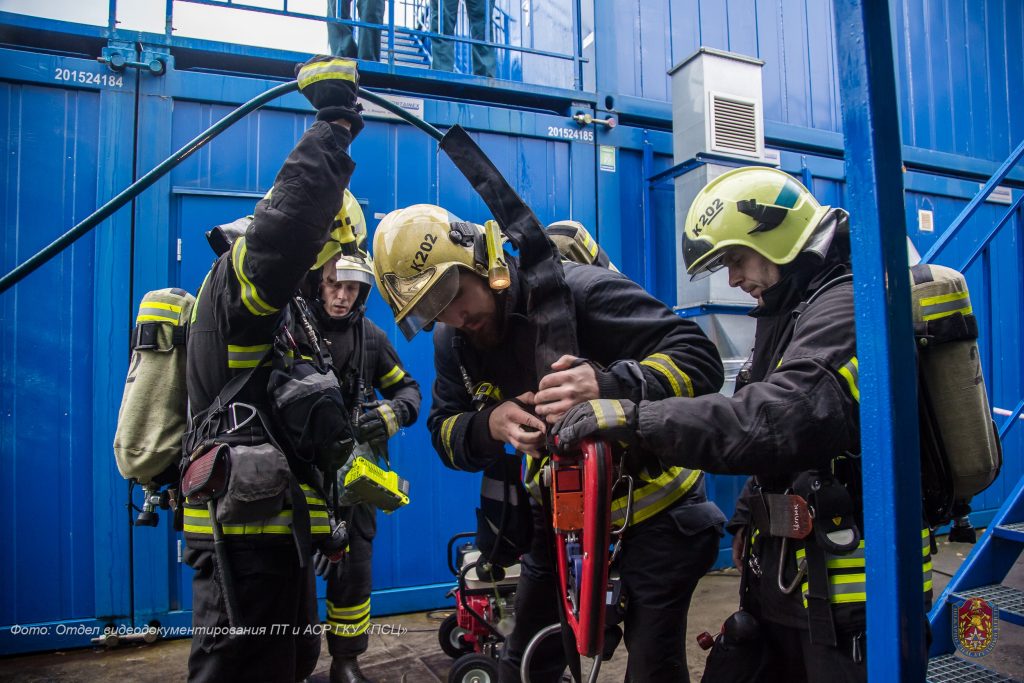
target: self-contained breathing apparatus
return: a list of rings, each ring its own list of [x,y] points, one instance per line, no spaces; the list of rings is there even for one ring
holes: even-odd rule
[[[264,352],[230,380],[204,412],[189,417],[185,377],[186,345],[189,315],[195,300],[183,290],[158,290],[144,295],[133,337],[133,357],[125,389],[114,450],[122,475],[144,485],[146,499],[137,524],[156,525],[155,506],[175,508],[177,528],[181,529],[183,503],[207,505],[217,561],[221,566],[229,617],[235,624],[239,613],[227,563],[223,524],[251,524],[279,513],[287,503],[291,505],[292,531],[303,567],[312,553],[311,521],[302,487],[310,487],[324,502],[338,498],[330,495],[336,470],[349,457],[354,443],[350,417],[322,337],[314,327],[306,301],[297,295],[282,311],[276,333]],[[329,506],[329,535],[318,543],[321,552],[337,561],[347,545],[347,529]],[[250,216],[206,233],[213,250],[223,253],[251,222]],[[258,406],[235,400],[262,368],[269,368],[266,405]],[[159,487],[181,481],[178,488],[162,492]]]

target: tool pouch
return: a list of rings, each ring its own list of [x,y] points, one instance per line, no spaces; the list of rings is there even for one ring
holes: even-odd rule
[[[291,475],[287,460],[283,453],[270,443],[253,446],[238,445],[230,447],[230,474],[225,493],[218,503],[218,519],[224,523],[250,523],[260,521],[278,514],[284,506]]]
[[[190,503],[203,504],[222,496],[227,487],[230,471],[229,446],[222,444],[214,444],[205,450],[194,453],[185,469],[181,482],[181,493]]]
[[[793,483],[794,492],[805,499],[814,513],[813,531],[815,542],[826,552],[834,554],[848,554],[857,548],[862,537],[855,518],[855,508],[853,500],[846,488],[835,478],[817,471],[809,471],[801,474]]]

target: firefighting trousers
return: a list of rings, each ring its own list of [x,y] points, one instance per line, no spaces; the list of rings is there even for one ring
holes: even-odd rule
[[[319,656],[321,639],[312,564],[300,569],[295,547],[291,544],[254,546],[238,540],[228,547],[229,562],[234,583],[239,623],[230,629],[214,551],[186,548],[183,559],[196,571],[193,577],[193,634],[189,665],[189,681],[193,683],[220,683],[226,681],[276,681],[289,683],[304,679],[314,670]]]
[[[627,670],[631,683],[676,683],[689,680],[686,662],[685,637],[689,603],[698,581],[712,565],[717,554],[721,532],[717,526],[692,528],[684,506],[677,506],[629,529],[617,564],[622,580],[626,602],[624,638],[628,654]],[[557,577],[545,540],[542,517],[535,506],[533,540],[530,552],[524,556],[516,597],[516,625],[502,652],[499,668],[499,682],[506,683],[520,682],[519,670],[523,654],[532,637],[541,629],[559,620],[555,601]],[[540,644],[531,659],[530,679],[534,683],[557,682],[566,667],[560,638],[552,635]]]
[[[351,511],[349,549],[344,558],[327,575],[326,605],[327,643],[331,657],[356,657],[365,652],[368,646],[367,628],[370,622],[370,600],[372,584],[372,544],[376,531],[376,510],[372,505],[360,504],[346,509]]]

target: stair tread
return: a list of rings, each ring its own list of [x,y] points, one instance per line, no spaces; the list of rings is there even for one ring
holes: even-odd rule
[[[947,654],[929,659],[926,679],[926,683],[1021,683],[1017,680],[998,673],[984,667],[951,654]]]
[[[1024,522],[1018,522],[1020,523],[1005,524],[999,525],[998,529],[999,528],[1012,531],[1024,532]]]
[[[1024,617],[1024,591],[999,584],[992,584],[971,589],[964,588],[952,593],[958,598],[981,598],[993,604],[1002,612],[1018,616]]]

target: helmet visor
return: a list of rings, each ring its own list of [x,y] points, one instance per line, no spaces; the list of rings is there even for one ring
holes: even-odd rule
[[[383,283],[397,318],[401,316],[397,323],[406,339],[410,340],[423,328],[433,322],[458,294],[459,288],[459,267],[449,267],[438,276],[435,267],[430,267],[412,277],[402,278],[393,273],[388,273],[383,276]]]
[[[684,262],[691,277],[691,281],[704,278],[721,268],[725,250],[720,250],[715,254],[715,243],[708,239],[692,239],[688,233],[684,233],[682,240],[682,250]]]

